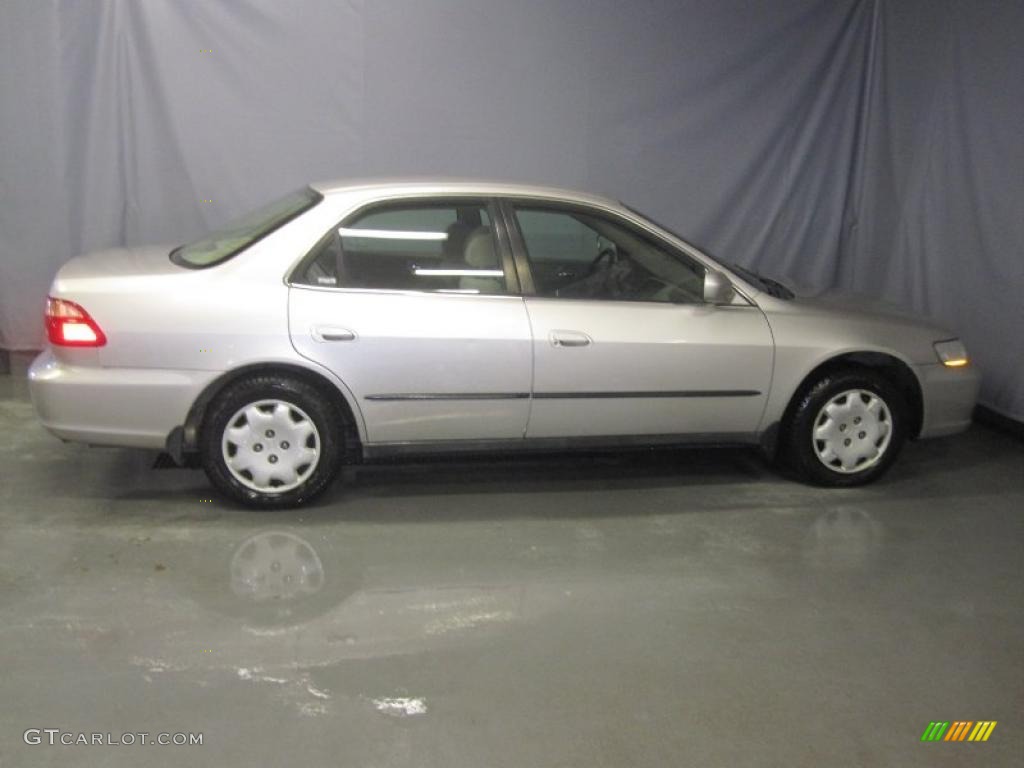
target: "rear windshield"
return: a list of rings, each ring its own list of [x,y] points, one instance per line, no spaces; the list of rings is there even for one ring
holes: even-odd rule
[[[308,187],[299,190],[249,213],[195,242],[180,246],[171,252],[171,259],[174,263],[191,268],[208,267],[225,261],[312,207],[322,199],[322,195]]]

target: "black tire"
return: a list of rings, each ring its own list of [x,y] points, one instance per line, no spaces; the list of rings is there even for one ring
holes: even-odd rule
[[[220,493],[247,506],[262,509],[276,509],[300,506],[310,501],[325,490],[337,476],[346,453],[345,436],[345,416],[336,405],[317,388],[301,380],[284,375],[267,374],[255,376],[230,385],[213,400],[204,420],[200,443],[202,465],[209,479]],[[299,485],[279,492],[272,489],[260,490],[246,486],[228,467],[222,447],[222,441],[230,419],[246,406],[266,400],[277,400],[301,410],[315,426],[316,432],[311,444],[320,452],[316,463],[306,470],[308,474],[299,476]]]
[[[803,479],[817,485],[835,487],[851,487],[867,484],[881,477],[896,459],[906,438],[907,410],[906,402],[900,392],[888,379],[872,370],[861,368],[843,368],[827,372],[799,394],[783,428],[780,458]],[[865,468],[858,469],[856,464],[842,472],[840,459],[836,458],[830,467],[818,454],[818,449],[825,451],[827,441],[812,438],[817,425],[827,425],[828,418],[820,415],[824,406],[837,397],[852,390],[871,393],[880,398],[888,414],[889,431],[887,444],[882,437],[873,443],[884,447],[877,459],[862,459]],[[871,446],[872,434],[861,438],[858,424],[843,417],[835,428],[844,430],[839,436],[839,443],[866,439]]]

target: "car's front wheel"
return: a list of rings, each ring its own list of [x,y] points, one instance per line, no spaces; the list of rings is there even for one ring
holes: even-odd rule
[[[788,421],[784,436],[784,459],[805,478],[817,484],[831,486],[855,486],[871,482],[883,474],[895,460],[905,439],[906,405],[899,391],[884,377],[868,369],[843,369],[825,374],[801,394]]]
[[[205,420],[202,441],[202,463],[207,476],[220,492],[246,505],[262,508],[278,508],[296,506],[307,502],[326,489],[339,471],[344,450],[342,415],[316,388],[303,381],[285,376],[263,375],[232,384],[214,400]]]

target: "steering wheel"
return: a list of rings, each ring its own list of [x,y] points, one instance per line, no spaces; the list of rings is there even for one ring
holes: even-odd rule
[[[603,261],[607,260],[609,266],[615,264],[618,259],[617,251],[612,247],[606,247],[601,250],[591,263],[588,270],[588,276],[596,273]]]

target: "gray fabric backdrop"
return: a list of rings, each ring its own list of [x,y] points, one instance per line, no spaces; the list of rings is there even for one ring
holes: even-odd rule
[[[55,269],[75,253],[112,245],[181,241],[306,181],[350,175],[431,174],[491,176],[580,187],[616,196],[664,221],[713,253],[817,289],[850,289],[903,302],[959,328],[985,371],[984,403],[1024,419],[1023,342],[1024,142],[1023,4],[986,0],[637,0],[519,0],[509,3],[462,0],[227,0],[201,3],[182,0],[1,0],[0,10],[0,349],[39,347],[41,304]]]

